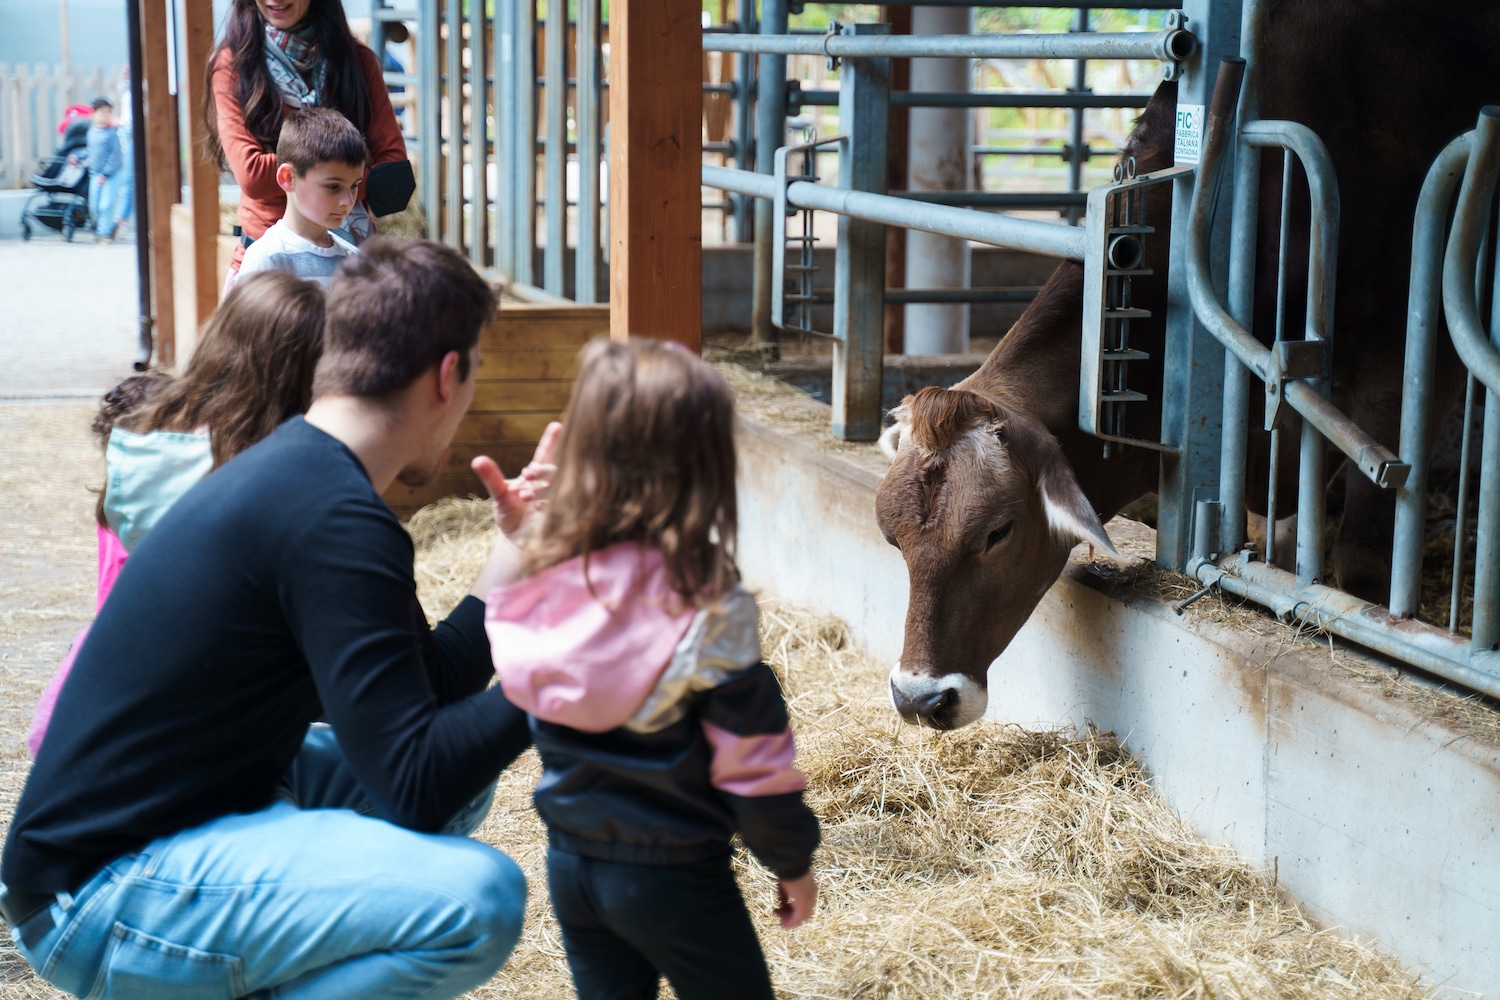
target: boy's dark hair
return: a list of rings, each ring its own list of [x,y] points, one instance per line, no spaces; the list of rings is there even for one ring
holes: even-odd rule
[[[111,101],[102,97],[97,97],[91,103],[91,108],[96,111],[102,108],[109,108],[112,110],[114,106]]]
[[[300,178],[317,164],[331,162],[361,167],[370,160],[365,138],[354,125],[338,111],[321,107],[305,107],[288,113],[282,125],[276,148],[278,163],[291,165]]]
[[[469,378],[470,353],[497,306],[496,291],[474,270],[465,257],[451,247],[429,241],[375,237],[342,262],[328,291],[324,352],[314,379],[314,397],[333,394],[383,400],[409,385],[451,351],[458,352],[458,378]]]

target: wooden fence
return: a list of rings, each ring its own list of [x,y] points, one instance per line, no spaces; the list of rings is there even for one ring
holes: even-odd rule
[[[74,104],[87,104],[97,97],[103,96],[118,104],[122,68],[97,66],[64,73],[62,66],[0,64],[0,189],[26,187],[39,159],[54,154],[59,141],[58,126],[67,107]]]

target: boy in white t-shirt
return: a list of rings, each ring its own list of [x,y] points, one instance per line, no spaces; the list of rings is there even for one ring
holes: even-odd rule
[[[367,145],[360,131],[337,110],[307,106],[286,114],[277,143],[277,183],[287,195],[286,214],[246,249],[238,274],[264,270],[282,270],[327,286],[341,259],[357,252],[355,246],[329,230],[339,228],[357,202],[368,154]]]

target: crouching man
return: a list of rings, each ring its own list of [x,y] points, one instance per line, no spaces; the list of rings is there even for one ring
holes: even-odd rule
[[[497,776],[529,743],[527,720],[495,685],[480,600],[471,594],[431,631],[415,596],[412,542],[379,494],[392,483],[434,479],[475,388],[479,331],[496,306],[492,291],[455,251],[432,243],[375,239],[345,264],[329,293],[326,339],[310,409],[214,472],[177,502],[131,557],[77,659],[16,811],[0,864],[0,908],[24,957],[46,980],[71,993],[116,1000],[454,997],[483,983],[504,964],[520,934],[526,887],[517,865],[497,850],[462,837],[481,821]],[[500,512],[519,517],[533,490],[492,482]],[[480,596],[510,572],[499,550],[471,592]]]

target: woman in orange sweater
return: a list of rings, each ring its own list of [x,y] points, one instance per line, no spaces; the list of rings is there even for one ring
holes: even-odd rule
[[[403,209],[413,186],[405,145],[375,53],[352,37],[340,0],[234,0],[221,43],[210,56],[204,113],[211,153],[233,174],[242,191],[238,217],[243,237],[231,264],[237,270],[245,248],[285,214],[286,197],[276,180],[276,144],[285,111],[308,105],[336,108],[363,132],[371,155],[361,193],[362,201],[344,225],[356,244],[373,233],[373,216]],[[384,180],[386,205],[367,205],[371,171]]]

